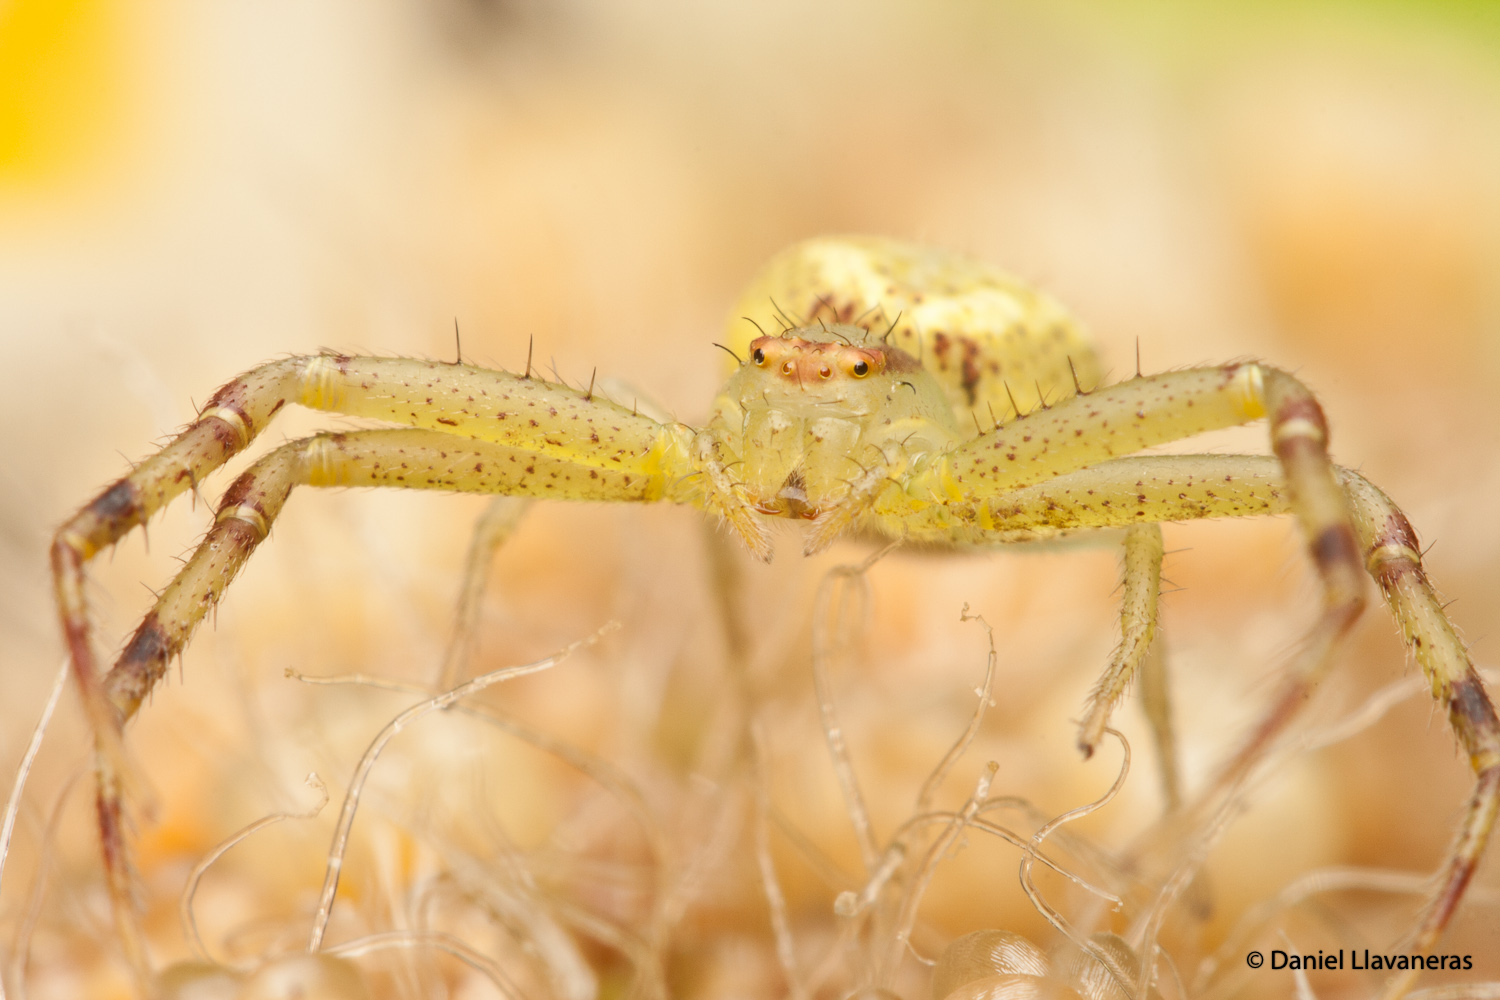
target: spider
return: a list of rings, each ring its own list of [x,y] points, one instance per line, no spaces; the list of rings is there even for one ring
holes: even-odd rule
[[[149,967],[132,908],[123,807],[129,787],[121,731],[267,533],[294,486],[384,486],[597,501],[676,502],[715,514],[762,560],[772,555],[767,519],[806,520],[808,554],[849,532],[932,546],[980,548],[1113,528],[1123,543],[1124,576],[1121,641],[1091,695],[1077,743],[1091,755],[1134,673],[1150,674],[1163,552],[1160,521],[1293,513],[1321,580],[1324,599],[1317,623],[1262,720],[1227,764],[1216,787],[1231,787],[1258,762],[1287,726],[1365,605],[1365,574],[1374,578],[1476,774],[1475,788],[1411,940],[1416,952],[1431,951],[1456,909],[1485,848],[1500,802],[1500,720],[1423,571],[1416,535],[1401,511],[1373,484],[1329,460],[1327,423],[1315,396],[1292,375],[1257,361],[1181,370],[1101,385],[1097,357],[1080,328],[1055,301],[986,265],[958,255],[877,238],[827,238],[802,242],[773,259],[744,294],[724,348],[735,361],[705,428],[661,420],[587,390],[519,374],[435,361],[322,354],[271,361],[227,383],[176,439],[103,491],[57,531],[51,554],[61,626],[97,745],[97,808],[107,879],[124,948],[137,970]],[[288,402],[404,426],[313,435],[281,446],[254,463],[223,495],[211,530],[139,625],[107,675],[97,670],[84,591],[86,563],[248,445]],[[1136,455],[1150,446],[1267,417],[1273,455]],[[1171,799],[1176,787],[1165,708],[1147,701]],[[1410,987],[1410,978],[1388,984],[1392,996]]]

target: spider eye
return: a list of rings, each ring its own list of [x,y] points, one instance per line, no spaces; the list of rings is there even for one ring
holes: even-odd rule
[[[824,379],[831,377],[832,371],[830,367],[826,365],[820,367],[819,372],[820,377]]]
[[[765,361],[765,355],[763,350],[757,347],[752,354],[753,363],[759,366],[764,365]]]
[[[869,363],[863,360],[858,360],[852,367],[852,373],[857,377],[865,377],[869,372]]]

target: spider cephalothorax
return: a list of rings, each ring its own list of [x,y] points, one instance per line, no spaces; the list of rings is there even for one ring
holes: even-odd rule
[[[58,606],[72,663],[98,744],[100,826],[117,921],[129,955],[143,973],[150,967],[133,911],[122,808],[125,779],[122,728],[267,533],[291,491],[299,485],[438,489],[558,499],[681,503],[719,514],[758,557],[770,557],[767,517],[810,519],[806,549],[816,550],[847,530],[950,547],[984,547],[1111,528],[1124,548],[1122,635],[1079,728],[1079,746],[1091,753],[1136,668],[1150,671],[1163,552],[1160,521],[1289,513],[1297,517],[1324,590],[1319,618],[1259,725],[1198,802],[1235,787],[1266,754],[1332,661],[1332,652],[1363,608],[1368,578],[1376,581],[1477,776],[1475,789],[1411,941],[1417,951],[1431,951],[1464,895],[1500,809],[1500,720],[1423,570],[1412,526],[1381,490],[1329,458],[1327,422],[1311,392],[1290,374],[1257,361],[1182,370],[1101,385],[1094,351],[1076,323],[1052,300],[976,260],[890,241],[867,238],[810,240],[773,259],[745,294],[725,346],[736,362],[704,428],[664,422],[580,388],[461,364],[335,355],[287,358],[249,371],[221,389],[194,423],[60,527],[52,551]],[[315,435],[285,444],[260,458],[228,489],[208,536],[145,617],[111,672],[96,670],[84,592],[86,563],[248,445],[286,403],[383,420],[399,426]],[[1271,455],[1140,455],[1159,444],[1265,417]],[[1167,712],[1148,703],[1171,803],[1179,793]],[[1410,972],[1388,984],[1393,995],[1411,986]]]
[[[718,400],[709,427],[738,482],[738,493],[758,514],[810,519],[833,517],[835,509],[859,501],[855,480],[872,466],[901,462],[911,468],[921,467],[960,439],[940,383],[912,357],[861,326],[834,325],[797,329],[780,336],[761,336],[749,344],[749,358],[733,373]]]

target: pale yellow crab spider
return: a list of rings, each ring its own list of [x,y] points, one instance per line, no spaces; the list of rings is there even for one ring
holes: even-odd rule
[[[57,603],[72,664],[98,743],[98,813],[117,924],[138,968],[147,962],[130,899],[130,869],[122,820],[122,729],[269,530],[291,491],[299,485],[406,487],[574,500],[666,502],[695,506],[721,518],[758,558],[770,558],[767,518],[805,519],[809,552],[848,532],[950,547],[983,548],[1092,529],[1124,529],[1123,639],[1092,695],[1078,740],[1091,753],[1155,634],[1164,521],[1290,513],[1299,521],[1324,590],[1323,610],[1308,642],[1261,722],[1225,770],[1232,777],[1258,761],[1329,666],[1332,651],[1364,608],[1367,576],[1373,577],[1473,768],[1477,782],[1412,939],[1416,952],[1431,951],[1455,910],[1485,849],[1500,801],[1500,721],[1423,569],[1415,532],[1381,490],[1329,459],[1327,422],[1315,397],[1293,376],[1257,361],[1176,371],[1102,385],[1096,356],[1077,324],[1054,301],[983,264],[960,256],[870,237],[809,240],[777,256],[749,287],[735,312],[726,346],[736,362],[704,428],[664,422],[585,390],[522,375],[433,361],[326,354],[271,362],[230,381],[172,442],[101,493],[58,530],[52,551]],[[248,445],[288,403],[391,422],[392,428],[319,434],[289,443],[262,457],[227,489],[211,531],[143,620],[111,671],[99,673],[83,594],[86,563]],[[1144,448],[1267,417],[1272,455],[1139,455]],[[1166,748],[1166,720],[1159,710],[1153,721]]]

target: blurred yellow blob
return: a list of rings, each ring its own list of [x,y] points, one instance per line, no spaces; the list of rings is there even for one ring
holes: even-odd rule
[[[33,188],[76,179],[100,167],[120,135],[125,101],[122,92],[126,77],[125,30],[115,0],[9,0],[0,6],[0,186]]]

